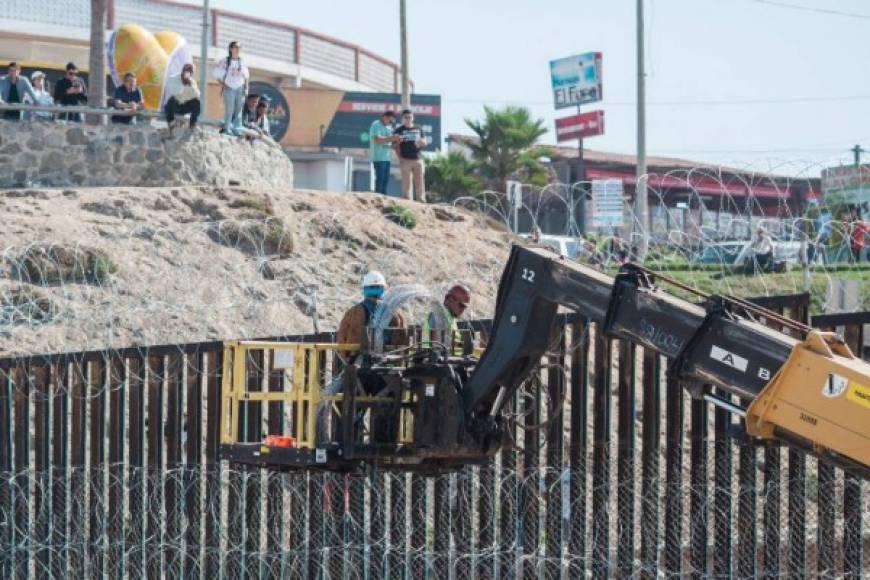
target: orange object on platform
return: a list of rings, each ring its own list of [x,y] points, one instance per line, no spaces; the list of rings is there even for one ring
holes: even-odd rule
[[[296,442],[295,438],[291,436],[273,435],[269,435],[265,438],[264,445],[272,447],[296,447]]]

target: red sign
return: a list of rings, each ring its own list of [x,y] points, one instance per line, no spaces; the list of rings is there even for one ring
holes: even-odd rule
[[[604,133],[604,111],[595,111],[562,118],[555,121],[557,142],[566,141],[601,135]]]

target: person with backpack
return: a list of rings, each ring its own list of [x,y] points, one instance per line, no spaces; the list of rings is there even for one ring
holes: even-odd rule
[[[374,315],[380,301],[386,291],[386,280],[382,273],[375,271],[369,271],[362,280],[362,288],[363,300],[346,311],[340,323],[336,339],[338,344],[361,344],[374,319]],[[404,318],[401,313],[395,312],[391,318],[389,327],[394,333],[391,340],[385,342],[393,344],[402,344],[406,341],[395,333],[402,334],[406,326]],[[349,352],[343,354],[347,355],[350,363],[357,356]]]
[[[224,133],[235,136],[241,135],[242,129],[242,113],[245,102],[250,76],[249,69],[240,55],[241,46],[237,41],[233,41],[229,44],[227,57],[221,60],[213,71],[213,76],[220,82],[224,105]]]

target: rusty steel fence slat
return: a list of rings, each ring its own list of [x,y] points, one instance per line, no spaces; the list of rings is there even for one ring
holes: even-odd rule
[[[0,578],[156,578],[447,579],[682,577],[751,578],[866,578],[866,488],[862,481],[797,450],[751,440],[741,432],[742,420],[696,398],[665,371],[667,362],[657,354],[600,334],[596,324],[575,316],[563,320],[538,373],[507,405],[513,440],[492,462],[435,477],[378,472],[355,474],[261,472],[222,463],[218,454],[223,347],[217,342],[0,360],[0,523]],[[239,418],[240,433],[251,442],[288,429],[293,414],[281,402],[247,403]],[[263,351],[252,350],[246,362],[250,390],[282,391],[284,378]],[[798,320],[806,320],[807,302],[802,295],[766,303]],[[856,353],[862,332],[847,325],[843,331]],[[286,340],[331,340],[327,333]],[[844,319],[813,321],[843,327]],[[318,378],[322,385],[332,379],[326,372]]]

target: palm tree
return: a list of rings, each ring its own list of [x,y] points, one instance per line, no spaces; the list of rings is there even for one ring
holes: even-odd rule
[[[473,160],[478,164],[482,175],[486,178],[490,187],[502,192],[506,191],[506,181],[512,179],[539,185],[546,185],[549,181],[550,175],[548,169],[541,163],[540,158],[552,156],[552,152],[549,147],[537,145],[537,140],[547,132],[543,119],[532,119],[528,108],[509,106],[499,110],[484,106],[485,118],[479,121],[465,120],[466,124],[477,136],[477,141],[466,144],[471,151]]]
[[[107,10],[107,0],[91,0],[91,15],[90,38],[89,63],[88,104],[94,107],[104,107],[106,102],[106,80],[105,69]],[[89,117],[89,123],[100,124],[102,116],[94,115]]]
[[[476,164],[461,153],[456,151],[452,151],[445,154],[440,154],[428,160],[425,174],[426,180],[426,189],[434,193],[439,201],[451,202],[462,196],[472,196],[480,192],[483,187],[482,181],[475,176]]]

